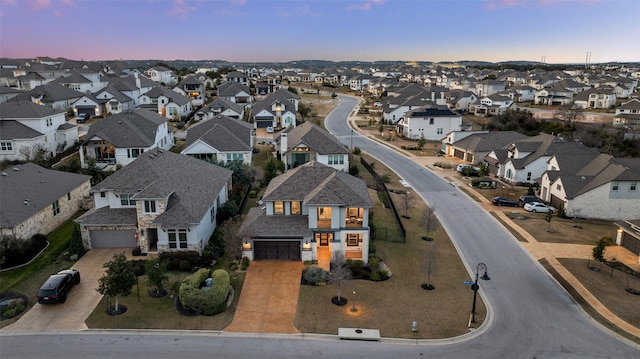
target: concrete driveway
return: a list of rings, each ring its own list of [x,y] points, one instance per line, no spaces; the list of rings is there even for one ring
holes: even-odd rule
[[[302,262],[284,261],[252,261],[247,271],[242,291],[232,324],[223,330],[230,332],[271,333],[293,334],[300,333],[294,326],[295,317],[300,286],[301,273],[304,266]]]
[[[41,305],[37,303],[16,322],[4,328],[3,331],[48,331],[71,330],[86,330],[85,320],[97,306],[103,296],[96,291],[98,281],[105,271],[102,265],[111,260],[114,255],[124,251],[127,257],[131,256],[131,248],[110,248],[108,249],[91,249],[71,267],[80,271],[81,277],[81,283],[73,288],[69,293],[67,300],[64,304]]]

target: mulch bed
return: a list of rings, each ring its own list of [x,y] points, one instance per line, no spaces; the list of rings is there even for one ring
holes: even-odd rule
[[[179,313],[184,316],[188,316],[190,317],[197,316],[200,314],[199,313],[195,311],[189,310],[183,307],[179,299],[179,296],[176,296],[175,303],[175,307],[178,312]]]
[[[128,309],[126,305],[119,304],[118,307],[117,311],[115,307],[116,306],[111,306],[106,310],[106,314],[110,316],[115,316],[119,315],[124,314],[127,310]]]
[[[341,296],[339,300],[337,296],[333,296],[331,300],[332,303],[338,306],[342,306],[346,305],[348,301],[346,297],[342,296]]]
[[[0,309],[4,309],[5,305],[4,303],[8,303],[15,300],[22,300],[25,309],[23,312],[27,310],[28,308],[28,298],[24,295],[19,293],[11,292],[4,292],[0,294]],[[0,310],[0,320],[10,319],[3,316],[2,314],[5,310]],[[20,315],[22,312],[17,314],[10,318],[14,318]]]
[[[150,289],[152,290],[148,290],[148,293],[149,297],[154,298],[162,298],[164,297],[169,293],[165,290],[163,290],[159,291],[155,289]]]

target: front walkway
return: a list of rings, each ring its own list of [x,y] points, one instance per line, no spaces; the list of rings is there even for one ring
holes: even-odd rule
[[[294,327],[294,322],[298,299],[303,263],[290,261],[252,261],[248,268],[240,297],[233,321],[224,331],[229,332],[269,333],[296,334],[300,332]]]

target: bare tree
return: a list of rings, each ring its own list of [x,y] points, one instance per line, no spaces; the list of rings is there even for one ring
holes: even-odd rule
[[[423,239],[428,241],[433,240],[430,236],[431,227],[434,220],[435,212],[435,208],[432,208],[427,206],[424,210],[423,213],[423,219],[426,229],[426,235]]]
[[[584,113],[583,113],[582,109],[575,107],[570,104],[562,105],[555,111],[554,116],[559,119],[563,121],[564,125],[569,128],[573,127],[574,123],[583,118]]]
[[[229,253],[231,259],[240,259],[242,252],[242,243],[244,235],[250,235],[245,231],[241,231],[242,220],[241,216],[236,216],[226,220],[226,221],[222,223],[219,229],[221,234],[223,237],[225,245],[225,252]]]
[[[341,290],[344,283],[352,278],[352,274],[351,270],[347,267],[345,258],[343,253],[339,252],[333,252],[332,256],[331,265],[331,269],[329,279],[330,284],[336,284],[338,288],[338,293],[336,299],[333,304],[342,305],[346,304],[346,298],[341,297]]]
[[[408,210],[412,208],[414,204],[415,200],[413,194],[409,191],[405,191],[402,195],[402,201],[401,203],[403,208],[405,212],[404,218],[410,218],[408,215]]]

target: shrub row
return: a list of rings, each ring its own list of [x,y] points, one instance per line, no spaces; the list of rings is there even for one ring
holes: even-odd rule
[[[179,298],[180,302],[184,308],[204,315],[214,315],[226,310],[226,302],[230,292],[230,279],[227,271],[220,269],[214,271],[211,275],[213,282],[212,288],[206,290],[202,290],[201,285],[209,276],[210,270],[203,268],[185,278],[180,285],[179,294]]]
[[[0,239],[0,268],[8,268],[27,263],[35,257],[40,251],[46,247],[47,243],[47,236],[40,234],[35,234],[34,236],[26,240],[9,236],[5,236]]]
[[[198,253],[193,251],[187,252],[166,252],[160,253],[159,258],[161,264],[166,265],[167,270],[178,270],[182,271],[189,272],[195,267],[200,267],[208,265],[203,263],[203,259]]]

